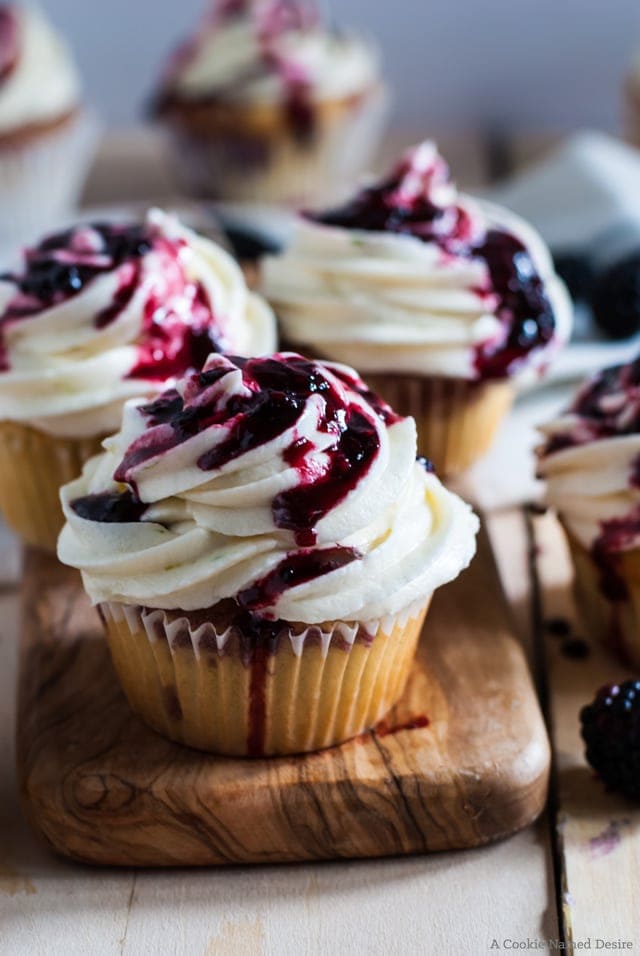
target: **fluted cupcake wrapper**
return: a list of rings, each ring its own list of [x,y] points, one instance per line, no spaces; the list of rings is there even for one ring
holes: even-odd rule
[[[8,248],[25,242],[36,241],[44,230],[60,226],[62,219],[67,218],[77,203],[93,154],[98,135],[99,126],[94,116],[86,111],[80,111],[58,127],[26,140],[4,146],[0,150],[0,244]]]
[[[76,439],[55,437],[24,424],[10,421],[0,421],[0,509],[7,523],[29,544],[55,552],[57,539],[64,521],[58,492],[62,485],[78,477],[85,462],[100,451],[102,437]]]
[[[186,189],[197,196],[224,200],[268,204],[284,203],[293,205],[311,201],[327,201],[344,195],[367,166],[378,145],[388,111],[388,93],[383,87],[378,88],[356,99],[316,104],[317,128],[312,141],[299,141],[275,114],[271,130],[248,131],[240,105],[235,131],[227,122],[220,128],[190,130],[187,124],[175,123],[168,127],[168,142],[176,176]]]
[[[363,374],[368,386],[378,393],[400,414],[415,417],[417,427],[419,452],[433,462],[439,476],[452,476],[463,472],[483,456],[491,446],[500,424],[510,409],[514,396],[513,386],[507,381],[478,382],[451,378],[385,373]]]
[[[640,548],[608,555],[605,563],[596,561],[595,556],[573,537],[567,527],[563,525],[568,542],[574,568],[574,589],[584,628],[592,640],[603,643],[625,664],[640,667]]]
[[[114,665],[132,709],[159,733],[182,744],[217,753],[240,756],[254,756],[301,753],[328,747],[346,740],[374,726],[400,698],[408,677],[430,597],[399,614],[362,625],[337,622],[314,625],[288,625],[273,642],[260,642],[232,627],[220,632],[211,622],[195,624],[185,615],[110,603],[100,606]]]

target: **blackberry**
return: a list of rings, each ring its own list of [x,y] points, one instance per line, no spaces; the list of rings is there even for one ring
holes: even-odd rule
[[[610,338],[621,339],[629,337],[640,329],[640,255],[634,254],[621,261],[597,278],[594,283],[590,301],[594,316],[598,325]]]
[[[556,253],[553,258],[556,271],[564,281],[572,298],[576,301],[586,300],[589,295],[594,278],[591,265],[586,255],[577,253]]]
[[[586,744],[586,758],[605,784],[633,799],[640,800],[640,681],[629,680],[625,682],[604,687],[599,690],[594,701],[583,708],[580,714],[583,738]]]

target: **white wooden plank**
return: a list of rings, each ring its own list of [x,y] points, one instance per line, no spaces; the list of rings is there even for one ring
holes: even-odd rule
[[[438,953],[477,954],[487,952],[494,938],[556,937],[555,915],[548,901],[554,897],[545,852],[546,828],[542,825],[528,830],[509,841],[488,848],[427,858],[313,865],[174,874],[139,873],[123,951],[128,956],[154,952],[225,954],[240,956],[335,953],[374,956]]]
[[[560,640],[546,636],[548,675],[554,746],[557,764],[558,837],[564,878],[563,907],[568,936],[576,942],[591,939],[595,951],[596,939],[631,941],[636,948],[640,943],[640,809],[622,797],[607,791],[586,763],[579,722],[579,709],[592,700],[598,688],[607,683],[624,679],[630,674],[603,648],[592,646],[588,658],[575,660],[562,654]],[[561,527],[549,513],[534,520],[537,562],[542,592],[541,618],[564,617],[571,621],[579,635],[583,636],[571,591],[572,568]]]
[[[21,814],[14,769],[15,688],[18,633],[18,594],[0,594],[0,955],[6,956],[84,956],[88,953],[120,954],[120,937],[124,934],[132,874],[90,870],[55,858],[35,840]]]

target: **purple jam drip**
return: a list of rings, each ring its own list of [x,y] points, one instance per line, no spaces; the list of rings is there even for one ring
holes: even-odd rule
[[[292,463],[303,481],[299,486],[282,492],[275,497],[272,504],[273,517],[277,527],[293,531],[298,545],[303,547],[314,545],[316,538],[315,525],[351,491],[369,469],[379,449],[379,440],[375,424],[357,408],[349,408],[345,418],[345,428],[330,455],[330,465],[322,480],[308,480],[305,460],[294,459]],[[327,419],[327,424],[338,419]]]
[[[596,440],[640,433],[640,357],[629,363],[604,369],[582,387],[567,412],[577,417],[578,421],[572,430],[552,435],[545,446],[543,454],[547,455]],[[640,488],[640,458],[631,465],[630,485]]]
[[[301,551],[289,555],[264,577],[239,593],[237,599],[240,608],[254,612],[260,612],[274,605],[282,594],[287,590],[337,570],[361,558],[362,554],[354,548],[338,546],[324,549]]]
[[[317,117],[315,107],[312,100],[310,89],[307,83],[300,83],[288,85],[284,108],[288,125],[296,141],[302,145],[310,144],[314,139],[317,128]]]
[[[490,289],[477,291],[483,298],[489,293],[496,295],[498,302],[495,312],[507,331],[506,339],[499,344],[488,342],[476,347],[475,367],[481,379],[500,379],[512,374],[531,351],[546,345],[552,340],[555,329],[555,318],[541,278],[527,249],[517,237],[504,230],[492,229],[480,236],[475,234],[474,225],[467,211],[459,205],[438,206],[423,192],[406,189],[406,179],[412,173],[411,158],[402,162],[392,174],[380,183],[363,190],[342,207],[320,213],[304,213],[308,219],[319,224],[349,230],[396,233],[436,244],[446,256],[483,260],[489,273]],[[432,173],[448,180],[448,171],[441,160],[437,160]]]
[[[109,523],[120,523],[137,522],[141,520],[147,508],[130,489],[122,492],[90,494],[76,499],[71,503],[72,510],[80,517],[87,520]]]
[[[320,473],[316,462],[310,462],[313,445],[296,440],[284,454],[285,461],[298,472],[298,485],[275,496],[272,507],[276,527],[293,531],[298,546],[309,547],[315,543],[317,522],[340,503],[368,472],[379,450],[376,417],[388,422],[398,419],[385,404],[378,399],[370,417],[356,402],[347,402],[318,364],[294,355],[249,360],[227,357],[229,365],[206,370],[191,377],[186,390],[199,396],[235,367],[241,369],[245,393],[231,396],[220,408],[215,398],[187,402],[173,389],[154,402],[139,408],[147,420],[148,430],[130,446],[114,474],[115,480],[135,487],[135,469],[143,463],[182,443],[207,428],[217,425],[224,426],[228,433],[225,439],[200,456],[197,466],[204,471],[217,470],[235,458],[271,441],[294,426],[311,394],[321,395],[325,406],[317,424],[319,431],[335,436],[333,444],[325,453],[326,463]],[[361,382],[357,391],[366,392]]]
[[[5,273],[0,278],[15,285],[16,292],[0,319],[0,371],[7,371],[10,365],[3,330],[11,323],[27,319],[73,298],[97,277],[110,273],[117,273],[119,284],[110,304],[93,317],[96,329],[103,329],[118,319],[141,286],[143,258],[152,251],[157,255],[163,289],[160,293],[152,282],[143,309],[143,329],[137,343],[138,357],[127,377],[163,381],[201,368],[211,352],[221,351],[225,343],[203,286],[186,278],[180,256],[185,243],[182,239],[170,240],[142,224],[127,225],[96,223],[89,226],[80,226],[50,236],[25,253],[25,267],[22,273]]]
[[[22,274],[5,273],[0,278],[14,284],[19,293],[10,302],[0,320],[2,322],[31,317],[45,310],[61,304],[77,295],[97,276],[117,269],[125,263],[138,260],[151,249],[152,241],[141,225],[122,227],[98,223],[87,227],[101,238],[101,248],[96,252],[74,250],[74,239],[83,228],[68,230],[48,237],[35,248],[27,250],[25,254],[25,270]],[[95,323],[99,328],[107,324],[101,316]],[[132,281],[126,290],[132,294],[135,285]]]
[[[616,518],[601,522],[599,535],[591,549],[593,559],[599,570],[599,582],[602,593],[612,603],[628,601],[629,594],[627,585],[618,563],[618,554],[633,546],[640,537],[640,506],[622,518]]]
[[[0,5],[0,83],[4,82],[11,74],[16,67],[20,54],[20,46],[19,27],[15,9],[9,5]]]

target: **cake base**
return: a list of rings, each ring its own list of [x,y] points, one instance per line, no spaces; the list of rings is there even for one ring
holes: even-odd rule
[[[26,561],[17,736],[19,777],[25,812],[33,827],[54,850],[81,861],[111,865],[172,866],[299,861],[421,853],[477,846],[509,835],[535,820],[545,804],[550,756],[546,732],[523,652],[516,640],[486,534],[481,533],[477,558],[456,582],[436,592],[404,697],[377,728],[340,746],[298,757],[247,759],[210,756],[175,744],[154,733],[132,714],[115,677],[98,617],[82,592],[79,577],[42,552],[30,551]]]

